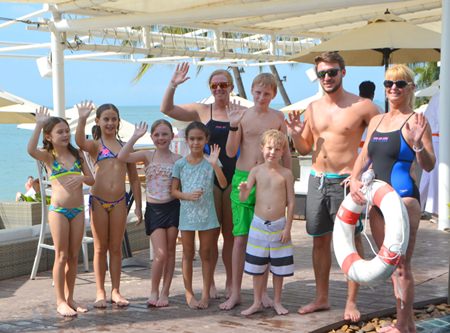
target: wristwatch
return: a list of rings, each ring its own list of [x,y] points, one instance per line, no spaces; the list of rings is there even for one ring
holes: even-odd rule
[[[232,127],[234,126],[230,126],[229,129],[231,131],[238,131],[239,127],[238,126]]]

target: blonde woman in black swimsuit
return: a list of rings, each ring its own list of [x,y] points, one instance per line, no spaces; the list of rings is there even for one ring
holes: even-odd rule
[[[234,173],[237,158],[230,158],[226,155],[226,151],[225,147],[230,129],[229,122],[226,110],[230,104],[230,94],[234,87],[232,75],[227,70],[217,70],[212,73],[209,78],[208,83],[211,93],[214,97],[215,101],[211,104],[194,103],[179,105],[174,105],[174,95],[178,86],[188,80],[189,65],[187,62],[177,65],[176,69],[164,95],[161,106],[161,112],[176,120],[185,121],[199,121],[205,124],[208,128],[210,132],[208,147],[213,144],[218,144],[221,149],[219,158],[223,166],[223,171],[227,179],[227,183],[231,185],[231,180]],[[232,220],[230,194],[231,186],[222,189],[215,180],[214,192],[215,206],[222,232],[223,239],[222,258],[226,272],[226,295],[228,298],[230,291],[232,274],[231,261],[233,244],[232,227]],[[212,255],[215,268],[218,257],[218,250],[216,246]],[[217,297],[217,292],[213,281],[210,293],[211,297]],[[217,238],[220,236],[218,231]]]
[[[383,333],[405,333],[416,332],[413,315],[414,289],[414,280],[411,266],[411,262],[421,215],[419,192],[415,183],[412,167],[413,163],[417,163],[424,170],[431,171],[435,164],[435,155],[433,151],[431,129],[424,115],[413,112],[414,85],[414,72],[405,65],[394,65],[386,71],[384,84],[386,95],[389,101],[389,112],[373,117],[369,123],[367,139],[355,163],[351,177],[350,187],[353,200],[360,205],[365,202],[364,196],[360,190],[362,186],[360,179],[364,170],[369,167],[373,169],[376,178],[383,180],[391,185],[402,199],[408,211],[410,230],[408,247],[405,255],[401,259],[397,269],[392,278],[397,305],[397,321],[395,325],[384,327],[378,332]],[[380,249],[384,238],[384,219],[378,207],[373,207],[370,212],[370,226],[375,241]]]

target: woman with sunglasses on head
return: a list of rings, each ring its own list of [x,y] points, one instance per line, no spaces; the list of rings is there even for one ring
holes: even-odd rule
[[[219,159],[223,166],[223,171],[226,177],[228,185],[230,184],[234,173],[237,157],[229,158],[226,154],[226,144],[230,128],[227,110],[230,104],[230,94],[234,88],[232,75],[227,71],[221,69],[213,71],[208,79],[208,83],[211,93],[214,97],[214,102],[210,104],[193,103],[180,105],[174,105],[174,95],[177,87],[189,79],[187,75],[189,70],[189,64],[185,62],[178,65],[169,84],[162,101],[161,108],[161,112],[177,120],[189,122],[194,121],[199,121],[206,125],[210,133],[209,140],[207,147],[217,144],[220,148],[220,152]],[[224,189],[222,189],[215,178],[214,194],[215,206],[223,237],[222,259],[225,267],[226,275],[226,295],[228,298],[231,288],[232,266],[231,261],[233,244],[231,203],[230,199],[231,185]],[[218,258],[218,249],[215,245],[212,255],[214,268]],[[214,298],[218,297],[213,278],[210,295]],[[217,232],[217,240],[221,231]]]
[[[365,203],[364,195],[360,190],[362,186],[361,179],[362,173],[369,167],[373,169],[376,178],[384,181],[390,184],[403,200],[408,212],[410,228],[409,241],[406,253],[401,259],[397,269],[392,278],[397,305],[397,324],[382,328],[379,332],[399,333],[416,332],[413,314],[414,288],[414,281],[411,266],[411,261],[421,214],[419,192],[414,179],[412,165],[415,160],[426,171],[432,170],[435,164],[435,156],[433,151],[431,129],[424,115],[413,111],[414,89],[414,72],[405,65],[395,65],[386,70],[384,85],[389,103],[389,112],[375,116],[370,122],[366,141],[353,169],[350,186],[352,198],[356,203],[361,204]],[[384,219],[378,207],[372,207],[370,211],[370,223],[373,236],[377,245],[381,247],[384,237]]]

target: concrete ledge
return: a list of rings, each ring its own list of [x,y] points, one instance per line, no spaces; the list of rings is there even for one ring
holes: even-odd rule
[[[7,230],[0,230],[0,268],[0,280],[11,278],[24,275],[30,275],[36,253],[40,229],[40,225],[31,227],[18,228]],[[135,220],[132,216],[127,225],[127,231],[132,251],[149,248],[149,243],[148,237],[145,233],[144,222],[136,227]],[[54,251],[43,249],[39,266],[38,272],[50,270],[52,269],[54,258]],[[91,242],[88,246],[90,262],[93,258],[93,245]],[[49,231],[46,235],[45,243],[52,244]],[[90,228],[87,226],[87,234],[91,236]],[[82,256],[80,252],[79,261],[82,262]]]
[[[366,322],[373,318],[378,317],[384,317],[394,315],[396,312],[396,307],[388,308],[362,315],[360,321]],[[413,308],[416,309],[423,308],[430,304],[435,304],[433,305],[444,303],[448,303],[448,299],[445,297],[439,297],[437,298],[433,298],[428,300],[416,302],[413,304]],[[342,320],[335,323],[328,325],[316,330],[311,331],[310,333],[327,333],[334,330],[337,330],[345,324],[349,323],[350,321]]]
[[[25,227],[36,225],[41,223],[41,212],[42,210],[40,202],[0,202],[0,229],[5,229]]]

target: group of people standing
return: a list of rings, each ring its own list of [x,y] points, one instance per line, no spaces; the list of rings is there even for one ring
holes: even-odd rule
[[[308,186],[306,213],[306,230],[313,238],[313,266],[316,282],[316,299],[297,310],[301,315],[330,308],[328,297],[333,223],[345,193],[344,181],[350,176],[350,192],[355,202],[363,204],[361,173],[368,168],[373,168],[377,178],[388,182],[402,198],[407,208],[410,221],[410,237],[408,248],[397,269],[399,278],[394,279],[398,317],[396,325],[383,328],[383,332],[415,332],[412,310],[414,284],[411,269],[411,258],[420,217],[420,200],[411,169],[414,160],[425,170],[432,170],[435,162],[430,129],[424,115],[413,113],[414,75],[405,65],[393,65],[386,73],[384,85],[390,108],[389,113],[381,114],[371,101],[345,91],[342,85],[346,72],[344,60],[337,52],[327,52],[316,58],[315,69],[325,95],[309,105],[302,120],[299,112],[292,112],[285,121],[283,114],[269,107],[278,90],[272,74],[262,73],[254,79],[251,89],[254,106],[248,109],[230,101],[233,79],[227,70],[215,70],[207,80],[215,102],[211,104],[193,103],[175,106],[174,95],[178,86],[188,80],[189,65],[185,62],[177,66],[162,100],[161,111],[174,119],[191,122],[184,132],[190,153],[183,157],[170,151],[170,143],[174,136],[170,122],[157,120],[150,131],[156,150],[133,152],[134,143],[147,132],[148,126],[143,122],[137,125],[131,140],[124,144],[117,136],[120,121],[118,108],[111,104],[102,105],[97,110],[93,140],[86,140],[84,130],[86,120],[94,106],[90,101],[77,105],[80,117],[76,135],[76,144],[95,160],[95,181],[80,151],[72,147],[67,122],[61,118],[50,117],[43,107],[36,114],[37,126],[28,147],[29,154],[46,163],[52,182],[52,197],[49,212],[49,223],[56,250],[54,276],[58,312],[66,317],[87,310],[73,301],[77,257],[83,231],[82,183],[91,185],[90,208],[95,253],[94,266],[97,288],[95,307],[106,307],[105,277],[108,251],[112,286],[111,301],[120,307],[130,304],[120,293],[120,245],[125,228],[126,214],[125,177],[127,173],[136,202],[135,210],[138,221],[142,221],[141,194],[135,164],[142,161],[145,165],[146,191],[145,230],[151,239],[155,255],[152,267],[152,284],[147,306],[161,307],[169,304],[169,292],[175,264],[175,245],[180,230],[183,249],[182,269],[187,305],[192,308],[207,308],[210,299],[218,296],[213,274],[218,260],[218,239],[221,231],[223,236],[222,258],[226,273],[225,292],[227,300],[218,306],[223,310],[230,310],[241,303],[241,284],[244,271],[253,276],[255,302],[241,314],[250,315],[265,307],[273,307],[278,315],[289,313],[280,301],[284,277],[293,275],[294,269],[291,233],[294,205],[293,179],[287,137],[288,132],[301,156],[312,153],[313,164]],[[199,234],[203,281],[201,299],[196,299],[192,283],[196,230]],[[360,315],[356,305],[358,285],[350,281],[344,316],[346,320],[359,321]],[[383,218],[379,210],[374,206],[370,211],[371,228],[377,245],[381,246],[384,237]],[[268,270],[273,274],[274,300],[267,295]],[[358,151],[362,134],[368,126],[367,139],[359,156]],[[44,148],[37,149],[38,136],[43,128]],[[356,244],[362,257],[362,247],[357,227]]]

